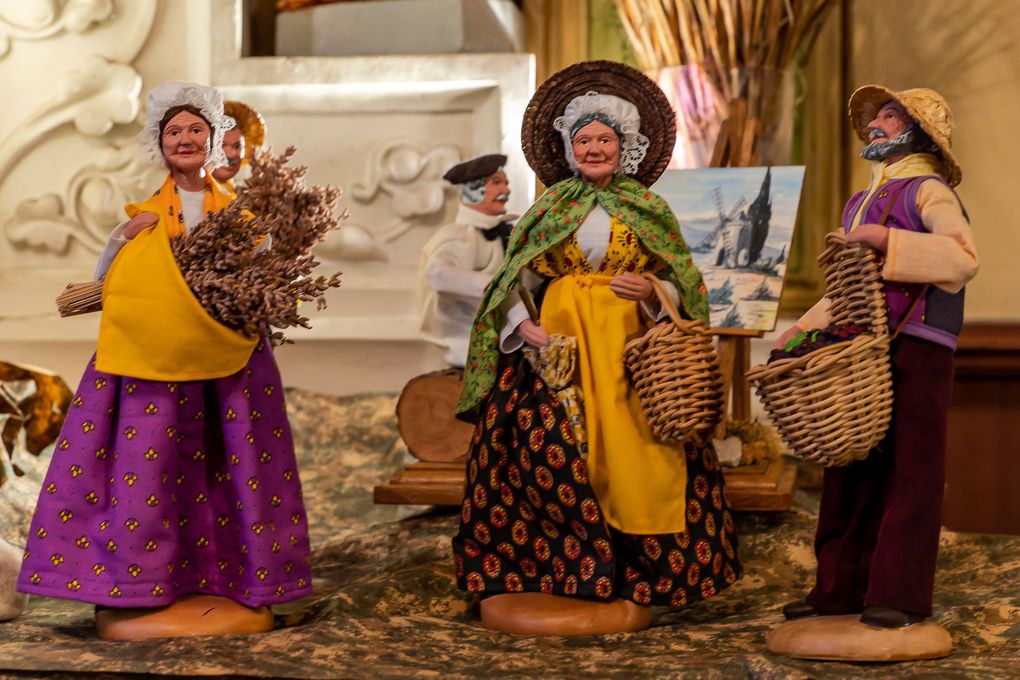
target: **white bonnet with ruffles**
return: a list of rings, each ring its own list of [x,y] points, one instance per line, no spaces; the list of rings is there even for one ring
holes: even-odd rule
[[[571,141],[575,124],[583,118],[595,115],[604,116],[615,123],[621,135],[620,144],[620,168],[623,173],[629,175],[636,173],[647,152],[649,144],[648,138],[640,133],[640,117],[637,107],[625,99],[612,95],[590,91],[571,100],[566,107],[563,115],[556,118],[552,126],[562,134],[566,158],[570,168],[577,172],[577,164],[573,151]]]
[[[213,128],[208,155],[204,164],[208,168],[213,169],[227,164],[227,160],[222,148],[223,136],[226,131],[236,126],[234,119],[224,114],[222,94],[214,88],[194,83],[179,81],[166,81],[152,89],[147,96],[146,125],[136,138],[153,161],[165,163],[161,146],[159,126],[162,119],[168,110],[176,106],[189,105],[199,110]]]

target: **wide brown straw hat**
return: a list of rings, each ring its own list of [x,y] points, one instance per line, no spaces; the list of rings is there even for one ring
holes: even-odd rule
[[[562,114],[570,101],[591,91],[616,96],[629,101],[637,107],[641,119],[640,132],[650,140],[646,155],[633,177],[646,186],[655,182],[666,168],[672,155],[676,134],[675,114],[665,95],[656,83],[639,71],[622,63],[605,60],[591,60],[574,64],[554,74],[539,87],[531,99],[525,111],[521,135],[523,151],[529,164],[541,181],[548,186],[575,175],[567,163],[561,133],[553,127],[554,120]]]
[[[947,102],[937,91],[926,88],[918,88],[896,91],[877,85],[866,85],[856,90],[849,100],[849,113],[852,125],[861,140],[869,142],[868,123],[874,119],[881,107],[892,101],[899,103],[930,137],[940,149],[942,157],[942,174],[951,186],[957,186],[962,179],[962,170],[951,149],[954,120]]]
[[[254,151],[263,145],[265,141],[266,131],[265,122],[258,112],[243,102],[228,99],[224,104],[224,113],[237,121],[238,128],[245,140],[245,148],[242,163],[247,163]]]

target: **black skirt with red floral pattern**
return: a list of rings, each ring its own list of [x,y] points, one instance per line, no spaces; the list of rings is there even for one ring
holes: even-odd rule
[[[530,591],[602,599],[623,597],[643,605],[681,607],[712,596],[735,582],[742,574],[733,522],[723,494],[723,479],[712,449],[688,449],[687,526],[683,533],[648,535],[627,534],[610,527],[603,518],[562,406],[520,352],[501,357],[497,382],[483,404],[471,444],[459,530],[452,542],[459,588],[484,595]]]

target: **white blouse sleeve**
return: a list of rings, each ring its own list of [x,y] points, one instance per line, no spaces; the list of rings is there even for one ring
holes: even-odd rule
[[[100,255],[94,274],[93,280],[97,281],[104,277],[116,256],[123,247],[130,240],[122,235],[129,221],[126,220],[118,225],[111,233],[103,250]]]
[[[502,305],[506,320],[499,336],[500,344],[500,351],[505,354],[509,354],[523,348],[524,342],[517,330],[521,323],[530,318],[527,309],[520,297],[515,293],[508,297]],[[522,274],[522,278],[529,291],[534,292],[541,284],[543,279],[529,270],[525,269]]]

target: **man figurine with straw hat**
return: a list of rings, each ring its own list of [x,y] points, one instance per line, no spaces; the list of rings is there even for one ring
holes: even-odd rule
[[[878,650],[858,655],[840,647],[820,656],[817,647],[808,655],[814,658],[899,658],[945,655],[952,645],[947,633],[930,622],[915,626],[931,615],[944,488],[946,425],[953,378],[953,355],[963,319],[964,285],[976,274],[978,261],[967,216],[953,188],[961,182],[961,169],[951,150],[952,114],[942,95],[930,89],[891,90],[875,85],[858,88],[849,101],[851,123],[865,146],[860,156],[873,162],[871,185],[851,198],[843,211],[842,227],[849,241],[863,243],[885,256],[882,269],[891,328],[901,328],[890,347],[894,392],[892,422],[886,439],[863,460],[825,470],[815,549],[818,563],[815,585],[805,600],[784,607],[786,619],[850,614],[857,629],[848,628],[846,637],[875,634],[883,629],[911,627],[940,630],[945,649],[926,648],[920,641],[902,656],[888,657]],[[799,331],[827,327],[829,301],[824,298],[779,339],[780,346]],[[821,630],[822,621],[813,621],[814,630]]]
[[[234,191],[233,181],[243,165],[247,163],[253,153],[260,148],[265,141],[265,124],[260,114],[248,105],[236,100],[224,101],[224,114],[236,122],[235,128],[224,133],[222,147],[228,163],[213,170],[213,177],[219,182],[225,185],[230,191]]]

